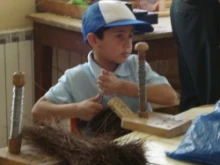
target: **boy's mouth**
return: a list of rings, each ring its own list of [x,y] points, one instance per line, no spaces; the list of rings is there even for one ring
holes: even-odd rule
[[[128,57],[130,53],[126,52],[125,52],[121,54],[125,57]]]

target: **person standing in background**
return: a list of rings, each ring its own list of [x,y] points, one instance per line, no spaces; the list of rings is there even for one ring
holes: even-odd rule
[[[179,52],[178,59],[179,71],[179,75],[181,88],[180,111],[184,111],[194,107],[206,104],[213,104],[220,99],[220,4],[218,0],[173,0],[170,11],[171,15],[171,23],[173,31],[174,37],[177,43]]]

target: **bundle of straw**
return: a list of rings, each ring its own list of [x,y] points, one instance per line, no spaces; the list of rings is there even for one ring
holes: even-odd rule
[[[146,165],[147,161],[145,157],[145,152],[143,146],[143,141],[138,140],[132,141],[128,141],[124,140],[123,142],[116,141],[112,141],[114,137],[107,135],[102,134],[102,135],[97,137],[89,138],[81,134],[73,134],[69,132],[64,130],[58,126],[53,126],[49,124],[45,124],[46,125],[42,126],[37,125],[28,127],[23,127],[22,131],[22,135],[24,139],[31,144],[38,147],[48,154],[55,156],[59,158],[68,165]]]
[[[131,132],[132,131],[121,128],[121,119],[110,109],[112,108],[106,108],[98,113],[91,121],[87,122],[83,122],[82,120],[79,124],[79,129],[83,129],[87,128],[87,130],[91,136],[98,136],[104,134],[108,134],[112,136],[110,137],[117,138]]]

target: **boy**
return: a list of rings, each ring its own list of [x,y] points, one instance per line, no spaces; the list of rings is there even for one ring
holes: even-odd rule
[[[84,42],[88,43],[91,46],[92,50],[88,55],[88,62],[67,70],[64,75],[60,78],[58,83],[49,90],[34,106],[32,110],[33,115],[38,119],[49,119],[53,117],[60,119],[75,118],[86,121],[90,120],[105,107],[107,106],[107,102],[114,96],[119,96],[129,107],[133,112],[138,111],[138,64],[137,55],[130,55],[132,48],[132,36],[134,31],[145,32],[149,32],[153,31],[151,25],[145,22],[136,20],[133,14],[124,3],[117,1],[99,1],[90,6],[84,14],[82,20],[82,31]],[[150,66],[146,63],[146,82],[147,98],[149,102],[166,105],[171,105],[175,103],[176,99],[176,93],[169,84],[166,78],[159,75],[151,70]],[[147,103],[149,110],[150,108],[149,103]]]

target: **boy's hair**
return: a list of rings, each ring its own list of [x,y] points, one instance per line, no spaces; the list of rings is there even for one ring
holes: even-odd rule
[[[110,28],[108,27],[103,27],[99,28],[96,32],[93,33],[100,39],[103,39],[104,36],[104,32]]]
[[[144,21],[137,20],[132,12],[123,2],[117,1],[110,1],[102,0],[104,1],[99,1],[95,3],[88,7],[88,8],[83,15],[82,20],[82,29],[83,39],[86,44],[87,40],[87,35],[90,33],[94,33],[98,31],[101,27],[105,27],[107,28],[119,26],[134,25],[134,30],[137,32],[151,32],[153,31],[153,27],[148,23]]]
[[[110,28],[108,27],[103,27],[99,28],[96,32],[93,33],[97,36],[98,39],[102,40],[104,37],[104,32]],[[92,46],[88,43],[87,39],[85,42],[89,45]]]

